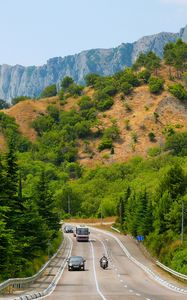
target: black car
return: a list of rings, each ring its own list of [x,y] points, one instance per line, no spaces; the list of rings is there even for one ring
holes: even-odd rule
[[[73,233],[74,231],[73,230],[73,226],[69,225],[66,225],[64,228],[64,232],[67,233]]]
[[[67,261],[68,265],[68,269],[69,271],[72,270],[83,270],[84,272],[85,268],[85,262],[86,260],[81,256],[71,256]]]

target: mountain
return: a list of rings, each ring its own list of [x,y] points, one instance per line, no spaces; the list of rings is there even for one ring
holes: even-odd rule
[[[187,40],[187,26],[181,29],[179,33],[168,33],[164,32],[150,36],[146,36],[133,43],[123,43],[119,46],[115,48],[105,49],[94,49],[86,51],[83,51],[78,54],[67,56],[63,58],[61,57],[50,58],[44,66],[32,66],[26,67],[19,65],[12,66],[5,64],[0,66],[0,98],[10,102],[12,98],[22,95],[33,97],[37,97],[46,86],[53,84],[58,84],[64,76],[71,76],[75,81],[80,83],[84,81],[84,76],[89,73],[97,73],[101,75],[111,75],[127,66],[131,66],[141,52],[153,51],[162,58],[164,44],[171,42],[175,42],[180,36],[183,40]]]

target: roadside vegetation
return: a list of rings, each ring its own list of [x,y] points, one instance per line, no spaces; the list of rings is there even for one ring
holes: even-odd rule
[[[131,97],[136,87],[145,85],[155,97],[167,90],[184,104],[186,103],[186,71],[187,45],[180,40],[176,43],[171,43],[164,48],[164,61],[171,68],[166,81],[158,71],[163,62],[153,53],[141,54],[132,68],[128,68],[111,76],[103,77],[96,74],[88,74],[85,78],[86,87],[94,91],[92,96],[85,94],[83,86],[76,84],[72,78],[66,76],[62,81],[58,93],[55,85],[46,88],[40,96],[49,97],[58,94],[60,105],[50,104],[46,112],[39,115],[31,124],[37,134],[37,140],[31,143],[28,139],[22,136],[14,119],[0,112],[0,127],[1,133],[6,139],[7,151],[1,155],[0,166],[0,281],[9,277],[29,276],[47,259],[48,251],[52,254],[60,243],[59,223],[60,219],[72,217],[80,218],[117,216],[116,224],[121,230],[134,236],[144,235],[144,243],[151,253],[164,263],[178,271],[187,274],[187,161],[187,133],[183,130],[178,132],[172,127],[165,128],[165,145],[152,147],[149,152],[149,158],[135,157],[125,163],[116,163],[106,166],[96,166],[91,169],[82,166],[78,160],[78,153],[80,145],[84,145],[85,150],[94,161],[94,154],[90,146],[91,141],[99,138],[97,151],[103,154],[105,149],[109,149],[111,156],[115,151],[115,143],[120,137],[120,132],[116,121],[112,120],[110,126],[106,127],[100,123],[99,114],[105,114],[113,106],[116,95],[122,101],[128,114],[132,113],[131,105],[126,101],[126,97]],[[130,131],[132,142],[132,152],[138,142],[139,136],[131,127],[128,117],[124,122],[125,131]],[[62,109],[71,97],[76,100],[76,105],[68,110]],[[150,129],[147,135],[151,143],[155,143],[156,137],[155,133]],[[159,116],[156,111],[153,115],[155,124],[159,122]],[[183,219],[184,228],[180,227]],[[140,130],[145,130],[144,124]]]

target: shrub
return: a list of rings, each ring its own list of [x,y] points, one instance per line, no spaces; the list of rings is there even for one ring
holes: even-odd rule
[[[130,105],[126,102],[124,102],[124,107],[125,105],[126,112],[132,112],[132,109]]]
[[[103,90],[103,92],[110,96],[114,96],[117,92],[117,88],[112,85],[108,86],[106,86]]]
[[[172,150],[172,151],[174,155],[183,156],[187,155],[187,132],[182,132],[180,133],[175,133],[172,135],[167,137],[166,140],[165,149],[168,150]]]
[[[125,119],[124,123],[125,121],[125,128],[126,130],[130,130],[130,120],[129,119]]]
[[[55,84],[48,86],[42,91],[42,92],[40,96],[40,98],[44,98],[56,96],[57,94],[57,89]]]
[[[150,132],[148,135],[150,141],[153,142],[155,141],[155,136],[154,132]]]
[[[119,129],[116,125],[112,125],[112,126],[106,129],[105,129],[104,133],[104,137],[109,138],[113,140],[117,139],[119,135]]]
[[[138,79],[139,79],[144,83],[148,83],[149,79],[151,75],[150,71],[149,71],[146,69],[142,70],[142,71],[138,73]]]
[[[95,100],[97,109],[101,110],[99,111],[104,111],[108,109],[112,106],[114,102],[113,98],[112,98],[102,91],[98,91],[95,95]]]
[[[58,96],[60,100],[64,100],[64,90],[62,89],[58,92]]]
[[[94,103],[92,102],[90,97],[85,95],[81,97],[81,100],[80,98],[78,105],[79,103],[80,110],[87,110],[93,107],[94,105]]]
[[[67,90],[68,94],[69,92],[71,96],[80,96],[82,93],[84,87],[80,85],[78,85],[74,83],[70,85],[69,86]]]
[[[161,155],[161,148],[159,147],[153,147],[148,149],[148,154],[150,157],[154,157],[159,155],[160,153]]]
[[[169,87],[169,89],[170,93],[180,100],[187,100],[187,92],[182,84],[179,84],[177,83]]]
[[[126,83],[130,84],[131,86],[135,87],[139,85],[139,81],[137,76],[133,73],[132,69],[128,68],[126,68],[122,73],[120,78],[120,82],[121,84]]]
[[[0,99],[0,109],[5,109],[9,108],[9,104],[4,100]]]
[[[99,143],[98,150],[101,151],[105,149],[111,149],[113,147],[113,143],[111,138],[105,137],[103,137],[100,144]]]
[[[132,85],[131,84],[127,82],[123,82],[120,86],[120,91],[124,93],[126,95],[130,94],[132,90]]]
[[[94,73],[89,73],[91,74],[87,74],[84,79],[85,79],[86,85],[87,86],[94,87],[96,82],[100,76],[99,75]]]
[[[13,98],[11,101],[12,105],[14,105],[22,101],[26,100],[31,99],[30,97],[26,96],[18,96],[20,97]]]
[[[148,82],[149,84],[149,88],[151,93],[157,94],[161,92],[163,90],[164,86],[164,81],[163,79],[159,77],[155,77],[151,76]]]
[[[132,132],[131,137],[134,143],[137,143],[138,139],[137,133],[136,132]]]

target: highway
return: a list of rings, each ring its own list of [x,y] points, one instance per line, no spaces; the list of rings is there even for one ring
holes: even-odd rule
[[[91,229],[90,242],[77,242],[75,237],[71,234],[66,234],[69,238],[69,248],[71,252],[71,255],[80,255],[86,258],[86,271],[68,271],[67,266],[65,269],[53,293],[49,296],[43,297],[47,300],[97,300],[101,299],[106,300],[123,300],[121,299],[131,300],[138,299],[143,300],[168,300],[187,299],[187,295],[174,291],[162,285],[152,278],[139,266],[130,259],[115,237],[121,241],[136,260],[148,268],[154,269],[153,263],[146,258],[132,240],[128,237],[120,235],[109,235],[101,231]],[[101,269],[99,265],[99,260],[105,252],[109,258],[109,267],[105,270]],[[178,286],[176,282],[166,275],[167,279],[175,285]],[[157,272],[156,267],[153,271]]]

